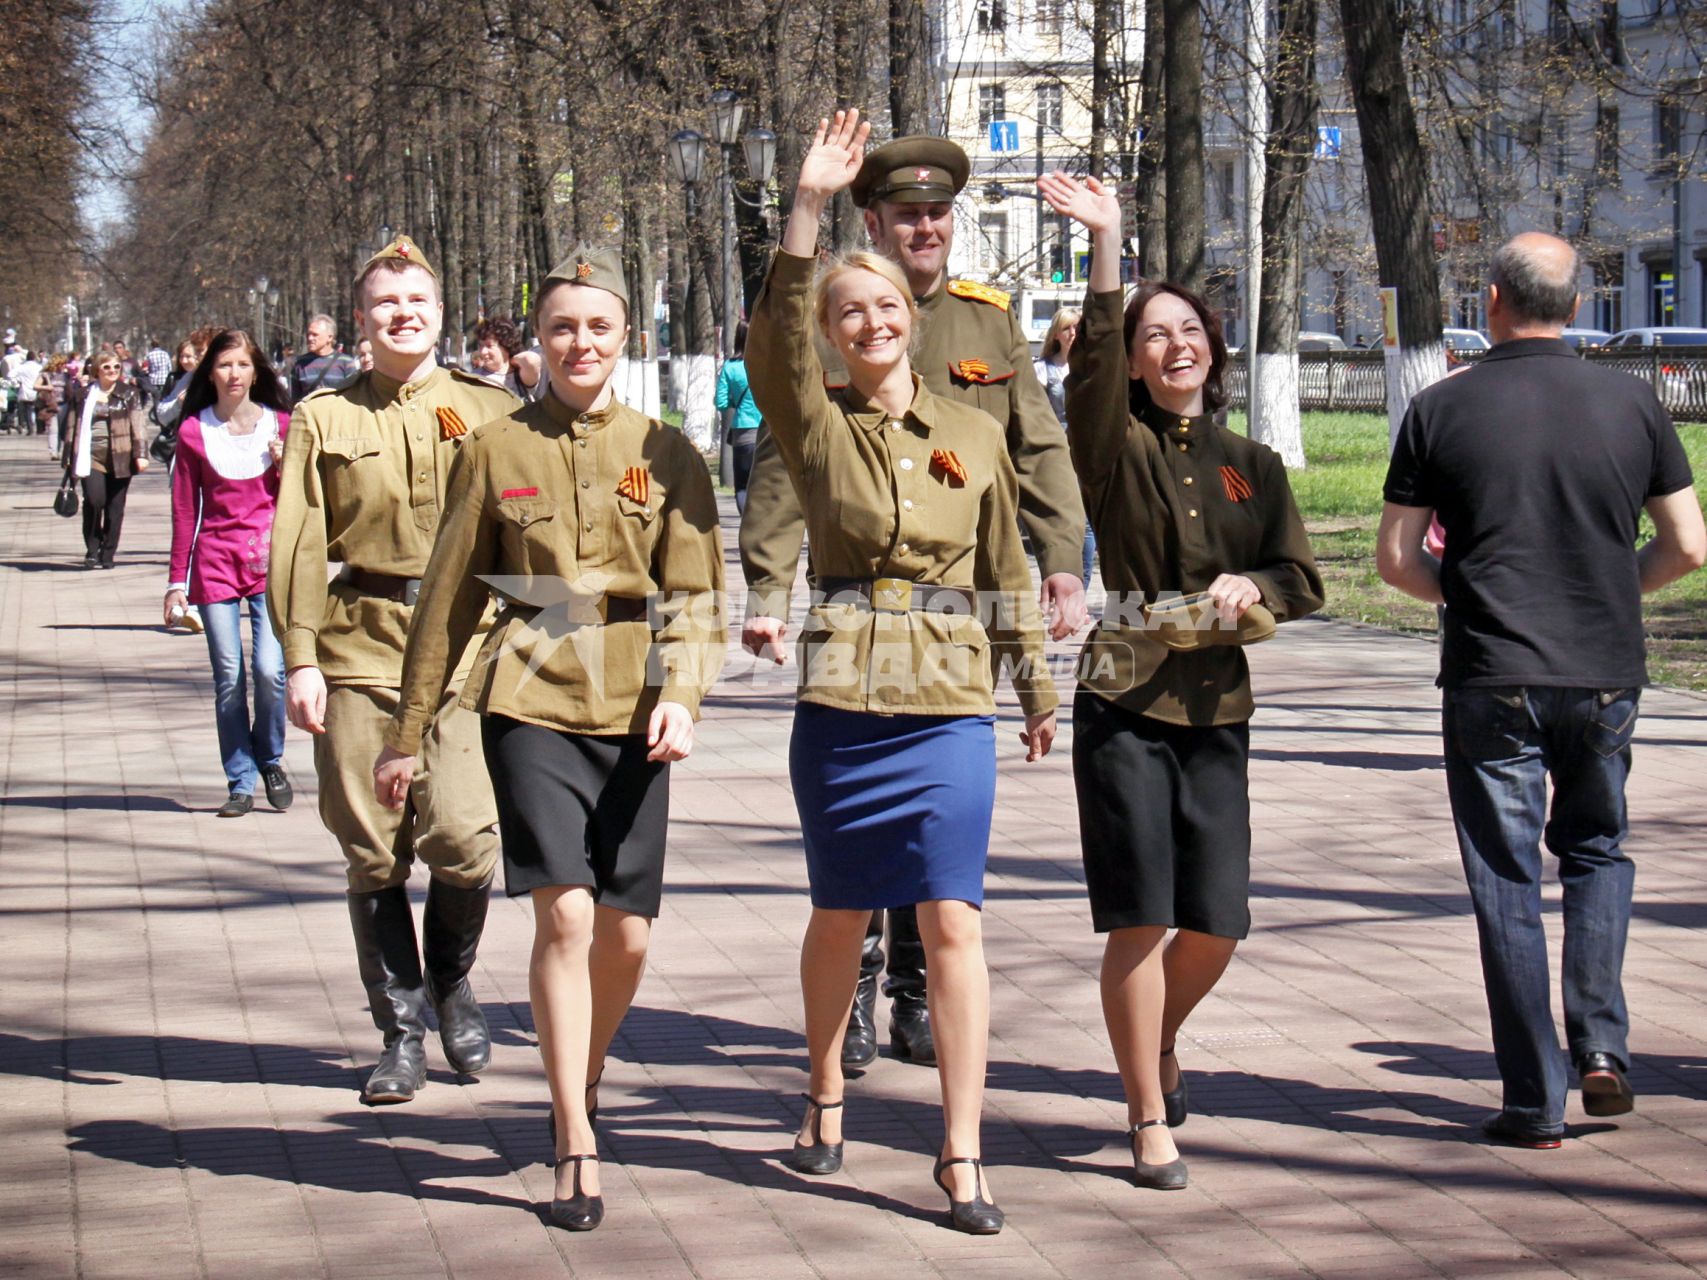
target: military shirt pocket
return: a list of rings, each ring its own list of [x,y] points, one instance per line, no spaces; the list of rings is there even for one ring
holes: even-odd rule
[[[971,404],[991,415],[1006,429],[1012,385],[1017,370],[1002,360],[970,362],[966,361],[950,365],[950,381],[954,399]]]
[[[1512,759],[1522,754],[1527,746],[1531,722],[1526,695],[1522,686],[1504,687],[1474,687],[1455,689],[1448,694],[1451,708],[1453,746],[1460,755],[1469,761],[1486,762]]]
[[[663,495],[661,490],[654,482],[651,486],[646,503],[637,502],[623,494],[617,495],[617,511],[619,516],[635,522],[635,526],[643,529],[649,527],[656,518],[659,512]]]
[[[320,448],[324,454],[343,463],[352,463],[365,457],[376,456],[382,451],[379,440],[374,437],[336,437],[323,440]]]
[[[550,499],[535,497],[499,499],[497,510],[502,529],[501,542],[511,558],[530,571],[553,567],[544,557],[550,546],[558,512],[558,503]]]
[[[1599,691],[1596,695],[1596,706],[1586,726],[1586,736],[1589,745],[1603,758],[1610,758],[1628,747],[1633,736],[1639,709],[1640,688]]]

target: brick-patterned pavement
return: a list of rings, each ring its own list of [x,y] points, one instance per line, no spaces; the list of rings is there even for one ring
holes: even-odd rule
[[[1646,696],[1631,795],[1639,889],[1627,968],[1639,1110],[1621,1122],[1586,1122],[1574,1105],[1565,1149],[1537,1154],[1487,1146],[1475,1127],[1497,1101],[1472,925],[1445,810],[1431,647],[1366,629],[1310,621],[1253,652],[1261,707],[1253,729],[1254,933],[1181,1042],[1195,1113],[1178,1135],[1193,1182],[1173,1196],[1134,1189],[1095,981],[1099,952],[1082,897],[1066,734],[1045,763],[1022,763],[1007,702],[986,922],[994,1006],[985,1148],[1008,1230],[977,1240],[948,1231],[929,1169],[939,1138],[934,1074],[884,1058],[849,1088],[847,1170],[813,1181],[782,1169],[804,1082],[796,949],[808,906],[785,760],[791,689],[732,660],[689,764],[677,767],[669,887],[646,980],[605,1078],[600,1125],[608,1219],[599,1232],[573,1237],[543,1224],[546,1091],[533,1049],[525,983],[531,921],[521,902],[496,901],[475,982],[496,1031],[494,1065],[476,1082],[457,1082],[431,1044],[432,1083],[409,1107],[364,1110],[355,1090],[377,1047],[354,970],[338,855],[316,820],[308,742],[292,731],[288,760],[300,797],[289,813],[215,820],[221,792],[204,641],[158,628],[167,528],[163,477],[136,481],[118,570],[82,572],[78,528],[49,510],[54,475],[35,441],[0,440],[0,768],[0,1273],[33,1276],[884,1276],[1683,1275],[1707,1270],[1707,884],[1699,818],[1707,701],[1656,689]]]

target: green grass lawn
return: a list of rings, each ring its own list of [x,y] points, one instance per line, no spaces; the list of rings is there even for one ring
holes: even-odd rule
[[[1375,570],[1374,543],[1382,503],[1381,490],[1387,467],[1387,423],[1384,415],[1305,413],[1303,427],[1308,467],[1289,476],[1326,585],[1326,615],[1409,632],[1433,634],[1436,627],[1434,609],[1383,584]],[[1707,570],[1692,575],[1643,600],[1649,636],[1649,669],[1654,682],[1707,692]],[[1697,493],[1707,493],[1707,424],[1680,424],[1678,430],[1695,474]],[[1229,420],[1234,430],[1245,431],[1244,415],[1235,413]],[[1653,529],[1644,516],[1642,538],[1650,537]]]

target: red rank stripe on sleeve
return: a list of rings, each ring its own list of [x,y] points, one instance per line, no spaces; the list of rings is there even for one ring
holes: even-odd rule
[[[946,477],[951,477],[963,486],[968,481],[968,472],[953,451],[935,450],[932,455],[932,465]]]
[[[650,485],[648,469],[640,467],[629,467],[617,487],[617,493],[643,506],[648,502]]]
[[[1219,468],[1225,494],[1230,501],[1237,503],[1252,498],[1254,491],[1249,482],[1234,466],[1223,466]]]

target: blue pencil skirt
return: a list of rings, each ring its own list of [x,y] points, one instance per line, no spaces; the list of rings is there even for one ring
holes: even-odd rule
[[[878,715],[801,702],[797,704],[790,746],[790,778],[802,828],[813,906],[831,909],[878,909],[938,900],[961,900],[981,907],[995,784],[994,716]]]

